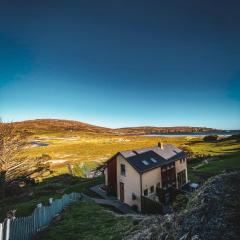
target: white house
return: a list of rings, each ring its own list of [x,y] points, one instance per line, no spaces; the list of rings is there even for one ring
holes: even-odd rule
[[[115,196],[120,200],[125,203],[136,208],[140,211],[142,210],[142,196],[155,201],[159,201],[159,190],[163,193],[165,201],[168,197],[169,189],[179,189],[188,182],[187,169],[186,154],[181,149],[169,144],[164,145],[159,142],[157,146],[148,148],[126,151],[119,152],[116,154],[106,162],[106,167],[104,171],[105,175],[105,183],[108,193]]]

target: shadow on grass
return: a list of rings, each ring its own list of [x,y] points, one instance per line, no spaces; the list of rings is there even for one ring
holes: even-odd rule
[[[5,198],[0,201],[0,222],[2,222],[6,216],[6,214],[9,210],[16,209],[16,215],[17,217],[30,215],[35,208],[38,203],[42,203],[46,205],[49,203],[49,198],[61,198],[65,193],[78,192],[82,192],[92,197],[96,197],[100,198],[96,193],[92,192],[89,188],[94,185],[103,183],[103,176],[98,177],[90,179],[80,178],[82,177],[77,177],[67,174],[62,174],[64,175],[54,176],[49,178],[40,183],[36,183],[32,185],[27,185],[21,188],[21,191],[16,195],[12,195]]]

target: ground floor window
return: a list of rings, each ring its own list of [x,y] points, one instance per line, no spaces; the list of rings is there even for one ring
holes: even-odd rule
[[[132,200],[136,200],[137,198],[135,194],[136,193],[132,193]]]
[[[144,196],[148,196],[148,189],[145,189],[144,192]]]

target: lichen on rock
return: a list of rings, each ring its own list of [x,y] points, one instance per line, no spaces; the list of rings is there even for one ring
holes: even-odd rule
[[[175,213],[163,216],[147,216],[140,221],[138,229],[133,232],[127,233],[124,239],[127,240],[154,240],[152,239],[161,240],[218,240],[222,239],[227,240],[237,240],[240,236],[240,230],[239,226],[240,220],[240,171],[235,171],[233,172],[225,172],[210,179],[198,190],[194,193],[187,205],[186,209],[185,209],[179,213]]]

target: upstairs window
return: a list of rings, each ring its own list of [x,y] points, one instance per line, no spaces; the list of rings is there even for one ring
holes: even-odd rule
[[[120,165],[121,170],[121,174],[122,176],[126,176],[126,172],[125,165],[123,164]]]
[[[153,193],[154,193],[154,186],[151,186],[150,188],[150,192]]]

